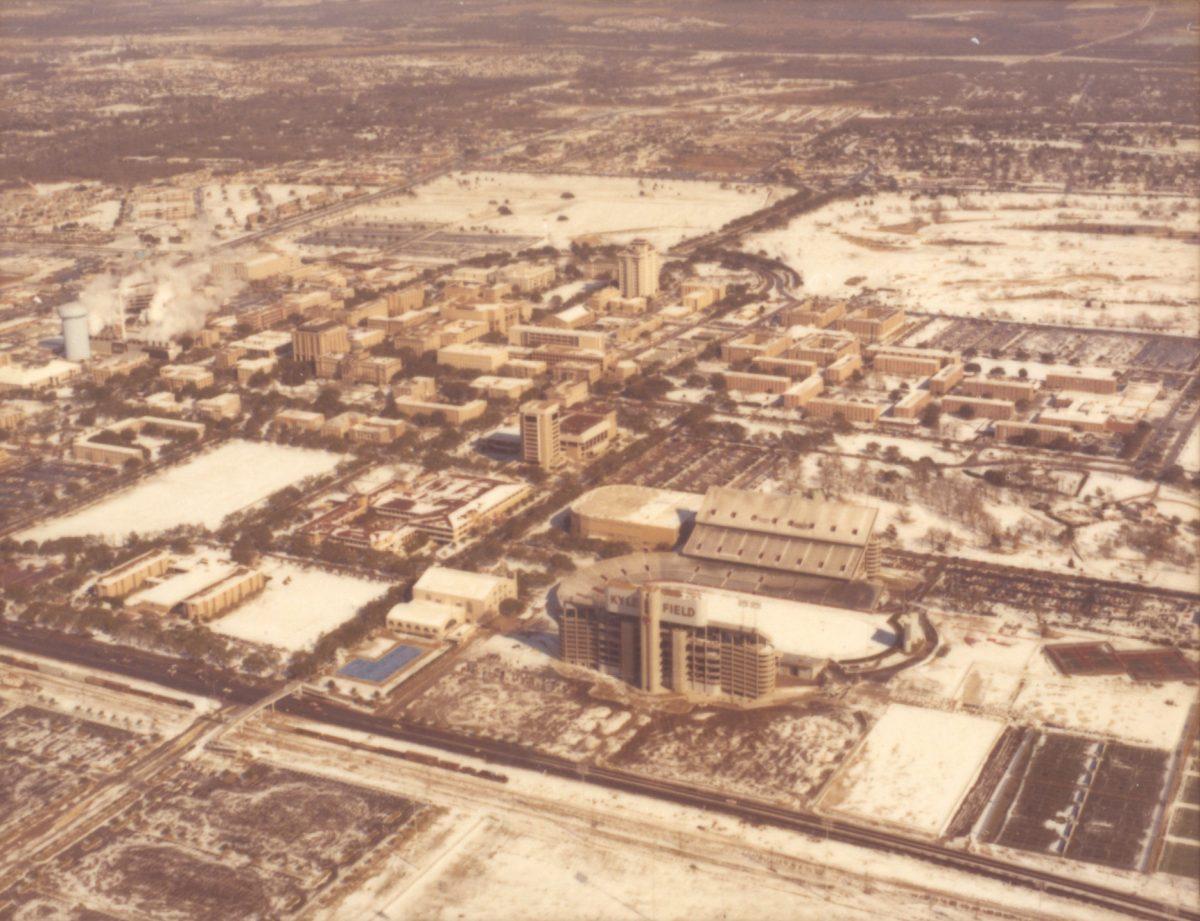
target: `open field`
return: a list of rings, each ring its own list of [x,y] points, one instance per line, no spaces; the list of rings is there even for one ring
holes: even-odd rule
[[[717,228],[729,220],[768,205],[782,191],[769,186],[743,185],[727,189],[716,183],[585,176],[484,173],[457,173],[416,188],[414,198],[396,198],[356,210],[354,219],[368,221],[430,221],[464,231],[534,235],[557,247],[565,247],[578,237],[594,235],[603,242],[622,242],[642,236],[661,248]]]
[[[665,777],[762,799],[797,805],[808,804],[861,736],[866,718],[851,710],[819,702],[797,706],[753,711],[719,710],[660,717],[638,731],[613,760],[614,764],[657,777]]]
[[[378,849],[394,847],[415,832],[425,807],[407,799],[258,764],[223,769],[213,764],[192,764],[160,782],[152,794],[57,857],[42,873],[17,889],[15,917],[124,917],[130,914],[175,920],[288,918],[339,885],[339,879]]]
[[[292,651],[310,648],[323,635],[351,617],[360,607],[385,592],[388,584],[299,565],[272,557],[262,557],[256,566],[269,580],[264,590],[240,605],[231,613],[212,622],[210,626],[215,632],[239,639]]]
[[[1003,730],[1003,724],[964,713],[956,713],[891,704],[870,730],[862,744],[844,763],[820,800],[822,809],[901,826],[918,833],[936,836],[946,827]]]
[[[996,320],[1174,332],[1195,335],[1200,328],[1200,261],[1197,257],[1200,221],[1194,208],[1181,199],[970,192],[960,198],[912,199],[907,195],[887,194],[837,203],[793,221],[787,228],[748,237],[743,247],[778,257],[800,272],[810,293],[845,297],[869,287],[887,301],[909,309]]]
[[[150,535],[181,525],[193,525],[215,530],[227,515],[254,504],[284,488],[310,477],[328,473],[341,461],[338,454],[241,440],[227,443],[160,472],[130,488],[76,512],[22,532],[19,539],[41,541],[62,537],[95,535],[117,543],[131,534]]]
[[[0,836],[19,827],[49,804],[78,793],[90,785],[119,769],[122,763],[142,745],[139,735],[116,728],[30,707],[18,707],[0,717]]]

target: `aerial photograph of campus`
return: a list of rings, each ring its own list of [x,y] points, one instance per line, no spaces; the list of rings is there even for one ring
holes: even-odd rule
[[[1161,0],[0,0],[0,921],[1200,921],[1200,1]]]

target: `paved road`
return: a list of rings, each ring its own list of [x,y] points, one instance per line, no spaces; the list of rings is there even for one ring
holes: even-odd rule
[[[908,857],[1107,908],[1135,918],[1200,920],[1200,913],[1049,872],[1011,864],[999,859],[943,847],[935,843],[879,830],[867,825],[817,815],[807,810],[789,809],[745,797],[719,795],[682,784],[533,752],[516,745],[362,712],[322,698],[288,695],[294,686],[274,687],[245,706],[246,687],[229,684],[222,692],[236,695],[234,699],[225,698],[225,708],[217,724],[242,718],[271,703],[282,713],[326,724],[416,743],[510,767],[534,770],[686,805],[730,814],[747,820]],[[129,773],[98,789],[86,804],[57,819],[50,829],[36,829],[16,842],[21,848],[36,847],[33,859],[43,860],[127,807],[143,783],[192,748],[209,740],[213,723],[202,719],[186,732],[152,751]],[[52,654],[52,641],[43,634],[38,644],[29,629],[15,631],[0,629],[0,644],[36,645],[40,655]],[[190,692],[195,680],[157,662],[157,682]],[[0,891],[29,860],[24,857],[10,865],[0,879]],[[136,665],[140,678],[147,678],[154,659],[143,657]],[[107,670],[120,672],[129,661],[114,655]],[[71,658],[70,651],[80,652],[79,644],[67,644],[63,658]]]

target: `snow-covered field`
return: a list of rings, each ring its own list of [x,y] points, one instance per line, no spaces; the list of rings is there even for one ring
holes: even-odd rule
[[[335,468],[342,456],[332,453],[265,443],[234,440],[158,473],[134,486],[79,511],[21,532],[18,539],[41,541],[70,536],[94,535],[116,542],[132,534],[151,535],[180,525],[196,525],[215,530],[227,515],[254,504],[284,488],[312,476],[326,474]]]
[[[727,188],[712,182],[486,172],[452,174],[416,188],[416,198],[398,198],[356,209],[354,220],[430,221],[469,231],[546,236],[551,246],[566,247],[577,237],[594,234],[603,237],[606,242],[622,242],[641,236],[663,249],[682,239],[715,229],[736,217],[758,210],[780,197],[786,190],[762,185],[743,185]],[[507,215],[499,213],[504,206],[513,212]]]
[[[1083,326],[1158,329],[1195,335],[1200,329],[1200,265],[1193,242],[1142,235],[1104,234],[1045,229],[1050,225],[1131,224],[1193,233],[1199,228],[1196,210],[1179,202],[1124,196],[1065,196],[1023,193],[970,193],[961,199],[912,200],[907,195],[893,194],[836,203],[795,220],[785,228],[747,237],[743,248],[779,257],[802,273],[807,293],[848,296],[864,286],[878,289],[885,300],[914,310]]]
[[[208,624],[215,632],[251,642],[265,644],[290,651],[310,649],[319,638],[351,617],[364,604],[382,595],[388,588],[387,584],[302,566],[272,557],[263,557],[255,567],[270,579],[264,590],[235,609],[232,613]]]
[[[821,804],[824,809],[854,815],[877,822],[893,823],[933,837],[942,832],[976,777],[1005,725],[1001,722],[960,713],[891,704],[827,789]]]

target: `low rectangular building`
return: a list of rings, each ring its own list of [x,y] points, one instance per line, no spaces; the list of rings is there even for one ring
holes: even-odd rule
[[[849,422],[858,422],[873,423],[878,421],[884,408],[881,404],[841,397],[820,397],[809,400],[804,407],[806,416],[814,418],[823,418],[832,419],[841,418]]]
[[[929,378],[929,389],[934,395],[941,396],[947,394],[963,380],[965,375],[965,370],[962,364],[958,362],[954,362],[943,367]]]
[[[782,394],[791,387],[793,381],[789,377],[745,372],[727,371],[722,376],[726,390],[747,394],[765,393],[772,394]]]
[[[446,346],[437,351],[437,360],[438,364],[459,369],[488,373],[499,370],[508,360],[508,351],[505,347],[478,343]]]
[[[468,571],[439,566],[430,566],[413,586],[413,599],[445,606],[461,612],[463,621],[477,622],[483,618],[498,613],[501,601],[517,598],[517,582],[515,578]]]
[[[109,570],[97,578],[95,585],[95,591],[99,598],[119,598],[131,593],[147,581],[166,572],[172,564],[172,556],[164,550],[151,550]]]
[[[1112,394],[1117,392],[1119,382],[1111,369],[1092,369],[1075,371],[1061,371],[1048,373],[1045,378],[1045,386],[1050,389],[1076,391],[1099,394]]]
[[[1071,444],[1074,440],[1073,430],[1062,426],[1007,420],[996,421],[994,428],[994,435],[998,440],[1006,442],[1026,442],[1042,445],[1058,443]]]
[[[821,374],[813,373],[802,380],[797,381],[784,392],[782,399],[782,403],[785,408],[803,408],[813,399],[824,391],[824,382]]]
[[[212,619],[231,609],[244,600],[260,591],[266,585],[266,578],[261,572],[240,566],[236,571],[211,585],[183,599],[182,606],[184,615],[193,621],[204,622]]]
[[[560,442],[561,450],[568,460],[577,463],[585,462],[606,452],[617,436],[616,411],[610,411],[602,413],[577,412],[565,416],[560,422]]]
[[[1038,385],[1036,381],[1025,380],[1017,378],[972,376],[964,379],[957,389],[964,395],[1017,402],[1022,401],[1032,402],[1038,394]]]
[[[971,416],[999,420],[1012,419],[1016,413],[1015,404],[1008,400],[963,396],[952,394],[943,398],[941,407],[944,412],[961,414],[965,412]]]

